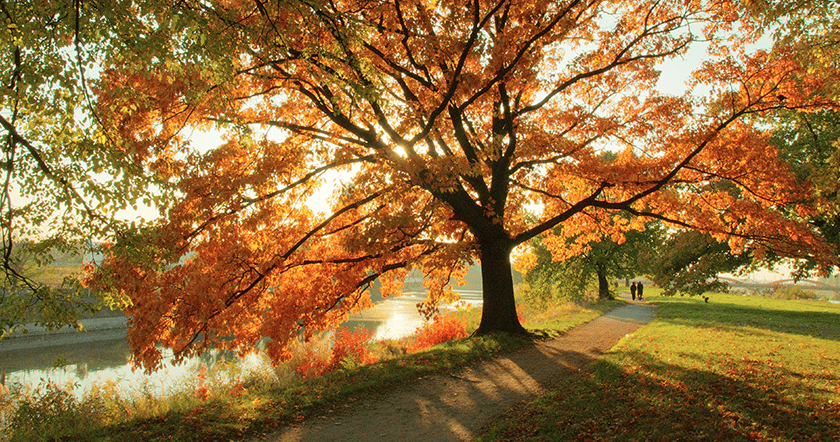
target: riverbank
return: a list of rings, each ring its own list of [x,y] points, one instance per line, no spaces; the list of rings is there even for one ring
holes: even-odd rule
[[[412,340],[370,342],[370,349],[380,361],[369,366],[343,362],[340,371],[319,377],[302,379],[294,375],[297,369],[314,360],[307,347],[296,349],[294,359],[265,372],[245,372],[227,363],[208,365],[170,389],[162,396],[149,394],[144,384],[135,384],[139,389],[124,393],[121,389],[122,381],[113,382],[109,380],[81,396],[68,395],[60,383],[33,395],[25,392],[10,396],[10,410],[21,409],[21,415],[10,411],[12,418],[21,419],[10,440],[45,441],[56,439],[71,439],[81,441],[182,441],[235,440],[247,434],[252,435],[313,419],[329,410],[337,411],[348,405],[365,402],[367,398],[383,390],[396,390],[431,376],[514,351],[533,344],[531,340],[502,335],[454,340],[416,353],[405,353]],[[530,312],[526,307],[522,312],[527,327],[559,333],[602,315],[621,303],[613,301],[553,306],[551,311]],[[467,332],[475,329],[480,318],[480,308],[455,313],[467,326]],[[52,407],[56,400],[60,401],[60,407]],[[328,357],[317,352],[314,357]]]
[[[13,333],[0,340],[0,353],[9,351],[28,350],[35,350],[45,347],[58,346],[124,339],[127,334],[127,318],[123,316],[115,316],[113,317],[98,317],[82,319],[78,322],[82,324],[81,332],[72,327],[64,327],[55,331],[51,331],[45,327],[30,324],[26,326],[27,334]]]

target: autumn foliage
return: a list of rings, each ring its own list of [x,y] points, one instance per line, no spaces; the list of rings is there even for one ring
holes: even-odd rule
[[[372,364],[378,360],[375,354],[370,348],[372,332],[364,328],[353,330],[343,327],[339,327],[333,332],[331,337],[328,341],[328,348],[326,352],[320,351],[314,346],[307,346],[295,369],[304,379],[312,378],[335,372],[343,368]],[[413,353],[458,338],[468,337],[465,322],[456,315],[448,314],[438,314],[432,320],[424,322],[416,331],[413,342],[404,348],[404,352]]]
[[[430,321],[425,322],[422,326],[417,329],[415,342],[407,347],[407,352],[416,352],[453,339],[460,338],[464,338],[468,336],[464,322],[455,315],[447,314],[438,314]]]
[[[123,230],[86,283],[127,301],[134,361],[151,370],[162,365],[161,345],[175,350],[175,362],[215,347],[247,353],[264,337],[272,338],[266,350],[276,360],[290,359],[290,342],[338,326],[352,313],[370,306],[369,289],[379,279],[385,296],[399,295],[406,272],[418,268],[425,274],[431,308],[458,298],[452,289],[468,263],[482,263],[483,315],[477,333],[525,331],[516,315],[511,272],[512,250],[539,235],[558,259],[586,250],[591,242],[605,237],[622,244],[625,234],[656,218],[672,228],[697,230],[757,259],[785,257],[799,260],[808,269],[826,271],[837,263],[831,247],[804,221],[820,206],[810,183],[799,179],[779,157],[759,117],[783,109],[835,109],[834,97],[824,93],[827,76],[810,69],[807,54],[794,54],[795,46],[756,47],[766,29],[733,2],[661,1],[441,1],[249,2],[222,0],[194,7],[188,2],[143,2],[114,29],[114,50],[103,58],[101,76],[93,92],[103,129],[143,172],[162,179],[159,220]],[[699,40],[708,44],[707,60],[694,71],[689,83],[698,95],[664,94],[658,87],[663,62],[680,59]],[[192,145],[188,135],[195,129],[223,132],[219,145]],[[309,206],[315,191],[333,190],[323,211]],[[558,225],[564,237],[551,237]]]
[[[370,364],[376,362],[377,358],[367,347],[373,332],[366,329],[349,330],[343,326],[335,330],[328,358],[320,355],[310,348],[306,349],[306,357],[302,363],[294,369],[305,379],[335,372],[344,367]]]
[[[205,401],[209,398],[211,394],[210,387],[206,384],[207,368],[203,363],[199,369],[197,376],[198,384],[194,392],[195,397]]]

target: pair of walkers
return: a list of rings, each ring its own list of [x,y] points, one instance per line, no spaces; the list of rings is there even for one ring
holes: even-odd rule
[[[630,289],[632,300],[636,300],[638,295],[638,300],[643,300],[643,291],[644,287],[642,283],[643,282],[633,282],[630,287]]]

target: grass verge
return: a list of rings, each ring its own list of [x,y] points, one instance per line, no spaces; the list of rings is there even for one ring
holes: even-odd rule
[[[819,301],[789,301],[733,295],[712,295],[709,304],[698,298],[660,298],[651,290],[647,301],[659,306],[658,319],[620,342],[587,372],[566,381],[557,389],[536,400],[521,411],[499,423],[481,437],[479,441],[556,441],[560,440],[661,441],[723,440],[728,441],[840,441],[840,306]]]

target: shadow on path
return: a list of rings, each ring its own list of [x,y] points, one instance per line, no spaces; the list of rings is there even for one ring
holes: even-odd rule
[[[655,307],[639,302],[631,302],[587,323],[574,328],[554,339],[539,342],[514,353],[498,357],[463,368],[453,373],[431,376],[419,379],[413,384],[376,396],[375,400],[359,401],[347,406],[342,411],[311,419],[297,426],[282,429],[275,433],[257,437],[253,441],[401,441],[464,441],[474,439],[482,428],[491,423],[502,413],[521,402],[542,394],[570,374],[584,369],[625,336],[655,318]]]

